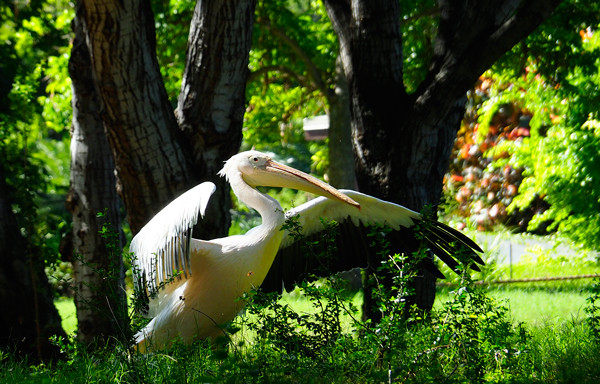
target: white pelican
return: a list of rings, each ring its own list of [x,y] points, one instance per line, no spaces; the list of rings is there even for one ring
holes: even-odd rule
[[[322,229],[321,218],[345,222],[345,226],[361,226],[376,223],[386,225],[396,230],[410,227],[421,220],[421,215],[402,206],[349,190],[340,191],[309,175],[274,161],[267,155],[257,151],[246,151],[231,157],[218,174],[226,177],[238,199],[259,212],[263,223],[244,234],[206,241],[192,238],[191,231],[199,213],[203,215],[209,199],[215,188],[214,184],[205,182],[187,191],[168,205],[148,222],[131,242],[130,250],[134,255],[134,271],[138,290],[148,295],[149,300],[145,315],[153,320],[135,336],[139,351],[164,347],[177,337],[188,343],[197,338],[214,338],[223,334],[222,327],[236,316],[244,306],[243,294],[262,284],[279,250],[291,245],[295,239],[281,229],[287,217],[298,216],[304,234],[310,234]],[[444,262],[453,267],[457,264],[451,254],[461,247],[468,249],[473,260],[483,264],[477,253],[482,250],[463,234],[435,221],[424,230],[426,243]],[[322,196],[284,213],[279,203],[271,197],[256,190],[257,186],[294,188]]]

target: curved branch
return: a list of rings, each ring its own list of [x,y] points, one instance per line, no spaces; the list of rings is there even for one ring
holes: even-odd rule
[[[259,77],[265,74],[272,72],[277,72],[292,78],[296,80],[300,84],[306,87],[312,86],[314,84],[308,84],[304,77],[299,76],[298,74],[288,67],[283,65],[272,65],[263,67],[251,72],[248,77],[248,82],[254,81]]]
[[[549,17],[562,0],[540,0],[518,1],[510,0],[497,2],[493,8],[488,1],[475,4],[459,3],[448,0],[439,0],[440,22],[435,44],[435,54],[428,74],[415,94],[416,108],[429,114],[428,118],[437,118],[428,112],[435,111],[438,118],[448,112],[444,109],[427,108],[427,105],[444,105],[443,100],[453,100],[462,95],[472,86],[479,76],[516,44],[534,31],[544,21]]]
[[[285,44],[289,46],[299,59],[304,62],[307,67],[307,71],[310,78],[313,82],[316,88],[318,88],[323,94],[327,95],[332,91],[322,78],[322,72],[314,63],[310,57],[295,40],[291,38],[281,29],[272,25],[268,20],[261,24],[270,31],[275,36],[282,40]]]

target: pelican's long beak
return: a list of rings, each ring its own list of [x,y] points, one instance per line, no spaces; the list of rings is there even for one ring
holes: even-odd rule
[[[270,159],[265,163],[265,173],[261,174],[259,185],[270,187],[285,187],[304,191],[346,203],[356,207],[360,210],[360,204],[328,184],[310,175]]]

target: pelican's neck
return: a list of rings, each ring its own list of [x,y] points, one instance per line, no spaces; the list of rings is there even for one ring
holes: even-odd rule
[[[284,221],[284,215],[283,210],[278,201],[267,195],[260,192],[246,183],[242,177],[240,172],[231,177],[229,181],[232,188],[238,199],[251,208],[256,210],[261,215],[262,221],[261,227],[265,228],[268,230],[272,229],[279,230]]]

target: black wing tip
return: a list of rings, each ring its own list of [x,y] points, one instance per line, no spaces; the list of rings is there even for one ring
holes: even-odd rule
[[[439,229],[447,232],[455,237],[456,239],[464,244],[474,251],[481,253],[484,252],[478,244],[462,232],[446,224],[442,223],[438,221],[434,221],[433,224]]]
[[[456,273],[460,273],[458,266],[460,261],[466,266],[472,270],[479,272],[481,271],[478,265],[486,265],[478,253],[483,253],[481,247],[463,233],[445,224],[433,219],[425,219],[423,225],[420,230],[422,236],[431,250],[436,256]]]

